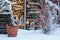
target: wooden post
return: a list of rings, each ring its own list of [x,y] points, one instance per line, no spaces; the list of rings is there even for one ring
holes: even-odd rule
[[[24,0],[24,29],[26,29],[26,0]]]

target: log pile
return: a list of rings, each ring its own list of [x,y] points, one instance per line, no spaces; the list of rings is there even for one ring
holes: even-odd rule
[[[16,19],[17,21],[19,17],[19,16],[23,15],[24,11],[24,0],[11,0],[12,6],[13,15],[15,15]],[[17,19],[17,17],[18,17],[18,18]]]
[[[29,1],[27,5],[28,5],[30,6],[26,6],[31,10],[27,13],[27,20],[31,22],[35,22],[35,27],[37,28],[43,26],[44,26],[44,29],[47,25],[47,22],[46,24],[47,19],[44,17],[47,17],[47,15],[45,15],[45,7],[44,0],[39,0],[39,2],[31,2]],[[32,19],[34,18],[28,18],[31,13],[32,15],[32,12],[37,18]],[[43,4],[44,4],[44,5],[43,6]],[[32,6],[31,7],[31,5],[32,5]],[[40,16],[39,17],[39,15],[40,15]],[[31,16],[30,15],[30,17],[31,17]],[[36,21],[36,19],[37,19],[37,20]],[[43,21],[44,21],[44,22],[43,23]]]

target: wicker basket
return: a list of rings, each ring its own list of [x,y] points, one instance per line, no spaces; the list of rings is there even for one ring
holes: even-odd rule
[[[8,37],[16,37],[17,35],[17,28],[18,30],[17,26],[12,26],[6,25]]]

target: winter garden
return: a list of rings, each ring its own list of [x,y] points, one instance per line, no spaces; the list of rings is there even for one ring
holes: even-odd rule
[[[60,16],[59,13],[60,13],[59,0],[58,3],[57,3],[58,5],[55,4],[55,3],[53,3],[51,0],[45,0],[43,5],[42,4],[38,4],[40,9],[41,8],[43,11],[41,11],[39,10],[40,12],[39,12],[41,16],[39,16],[40,17],[40,20],[37,18],[37,22],[34,20],[34,22],[36,22],[36,24],[41,23],[38,25],[39,27],[38,28],[37,27],[34,27],[34,29],[33,30],[25,30],[25,29],[20,29],[20,28],[16,29],[17,24],[21,23],[21,20],[16,21],[14,20],[13,14],[11,14],[12,11],[11,11],[11,3],[8,0],[4,1],[2,6],[0,1],[0,21],[4,19],[1,19],[1,15],[4,14],[6,15],[8,13],[9,15],[7,17],[9,17],[10,19],[9,19],[9,22],[7,24],[13,25],[12,26],[6,25],[7,26],[7,33],[8,33],[8,35],[7,34],[0,34],[0,40],[60,40],[60,24],[58,24],[58,16]],[[10,31],[10,30],[15,30],[16,31],[16,34],[13,31]],[[26,15],[24,16],[24,20],[25,20],[24,23],[25,23],[26,20],[25,20],[25,17]],[[8,37],[8,36],[12,36],[13,35],[13,37]],[[9,29],[11,27],[12,29],[9,30]],[[25,14],[26,12],[25,12],[26,10],[24,10]],[[26,3],[26,0],[24,0],[25,2]],[[35,5],[34,3],[31,3]],[[26,4],[24,6],[26,6]],[[0,26],[2,25],[0,24]],[[14,37],[15,34],[15,37]],[[4,4],[4,3],[6,3]],[[25,9],[27,9],[25,8]],[[7,11],[7,10],[9,10]],[[6,12],[8,12],[6,13]],[[26,26],[26,25],[24,24]],[[15,27],[15,29],[14,28]],[[1,0],[0,0],[1,1]],[[10,8],[9,8],[10,7]],[[38,12],[38,11],[37,11]],[[34,17],[33,17],[34,18]],[[0,28],[1,29],[1,28]],[[17,31],[16,31],[17,30]],[[9,31],[10,31],[10,32]],[[12,34],[11,34],[12,33]],[[13,34],[14,34],[14,35]]]

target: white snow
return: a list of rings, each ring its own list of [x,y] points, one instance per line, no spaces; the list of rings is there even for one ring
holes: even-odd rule
[[[46,4],[49,0],[45,0]]]
[[[60,7],[49,0],[45,0],[45,3],[49,5],[49,7],[53,7],[57,10],[60,11]]]
[[[60,28],[56,28],[55,30],[50,32],[50,34],[43,34],[41,30],[35,30],[37,31],[33,30],[28,30],[18,29],[18,33],[17,37],[8,37],[8,35],[6,34],[0,34],[0,40],[60,40]]]

